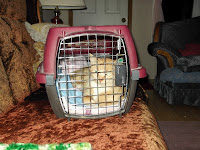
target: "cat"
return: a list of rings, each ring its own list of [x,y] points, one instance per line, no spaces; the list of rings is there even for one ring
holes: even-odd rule
[[[84,104],[99,104],[100,107],[119,104],[120,97],[122,101],[124,99],[123,92],[123,88],[119,86],[115,86],[115,65],[117,62],[117,60],[113,60],[110,58],[96,58],[93,54],[89,54],[90,66],[91,67],[86,67],[74,72],[76,74],[70,76],[71,81],[74,88],[80,88],[84,89],[83,92],[83,99],[82,99]]]

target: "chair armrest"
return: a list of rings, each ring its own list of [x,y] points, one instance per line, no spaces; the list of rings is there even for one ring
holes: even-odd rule
[[[183,71],[186,72],[199,72],[200,70],[200,55],[196,56],[187,56],[181,57],[177,59],[177,67]]]
[[[148,45],[148,50],[149,54],[153,56],[157,56],[158,55],[157,51],[160,50],[167,52],[172,57],[177,59],[177,58],[181,57],[181,54],[178,50],[167,44],[158,42],[154,42]]]
[[[156,42],[152,42],[154,43],[149,44],[148,49],[149,54],[158,58],[159,57],[161,56],[166,58],[164,59],[167,59],[168,63],[168,67],[172,68],[173,67],[176,65],[176,61],[180,56],[181,58],[181,56],[180,52],[169,45],[164,43]]]
[[[160,28],[161,30],[161,24],[162,26],[163,22],[157,22],[155,26],[153,38],[153,42],[159,42],[160,34],[160,30],[161,32]]]

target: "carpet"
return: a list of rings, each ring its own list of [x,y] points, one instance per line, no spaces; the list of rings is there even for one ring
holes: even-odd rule
[[[65,118],[59,119],[55,116],[47,99],[44,91],[38,91],[33,94],[35,98],[26,98],[26,101],[15,106],[7,112],[0,116],[0,143],[5,143],[9,144],[14,142],[17,143],[33,143],[37,144],[60,143],[78,143],[87,142],[91,144],[94,150],[133,150],[165,150],[167,149],[159,130],[156,122],[153,116],[150,112],[147,106],[143,100],[145,99],[144,93],[139,90],[129,113],[126,114],[121,117],[117,116],[99,119],[71,119],[71,121],[67,121]],[[41,95],[41,97],[37,95]]]
[[[200,150],[200,122],[194,121],[158,121],[158,125],[169,150]]]

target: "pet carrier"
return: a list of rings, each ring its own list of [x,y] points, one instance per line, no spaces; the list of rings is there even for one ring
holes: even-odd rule
[[[65,117],[72,118],[97,118],[106,117],[129,112],[134,99],[137,85],[137,80],[146,76],[146,72],[144,68],[138,64],[138,62],[134,44],[130,33],[127,26],[89,26],[85,27],[63,27],[51,28],[48,34],[45,48],[44,61],[39,65],[36,77],[38,83],[45,84],[48,97],[52,108],[57,117],[61,118]]]

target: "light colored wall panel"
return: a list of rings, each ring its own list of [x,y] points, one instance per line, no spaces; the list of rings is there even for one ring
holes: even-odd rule
[[[132,33],[136,46],[138,56],[140,64],[146,68],[149,80],[150,79],[154,79],[156,74],[157,64],[157,62],[155,58],[148,54],[147,48],[148,44],[152,42],[152,28],[153,30],[152,23],[152,14],[153,4],[154,0],[133,0],[133,5],[132,24]]]

